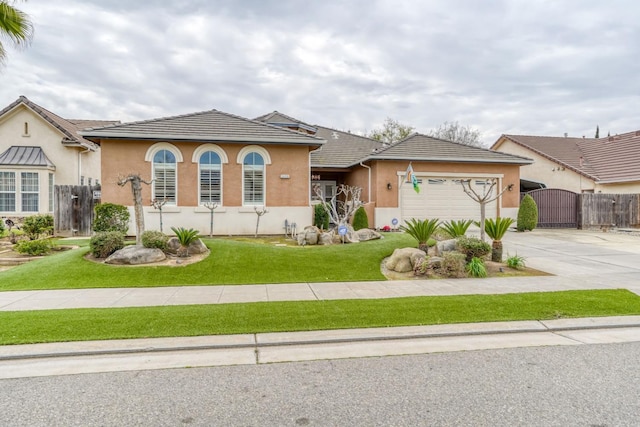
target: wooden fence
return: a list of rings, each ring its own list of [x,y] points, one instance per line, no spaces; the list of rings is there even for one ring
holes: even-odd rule
[[[56,235],[67,236],[90,236],[92,232],[92,226],[94,214],[94,205],[100,201],[95,197],[99,197],[100,186],[84,186],[56,185],[54,192],[54,226]]]
[[[580,195],[579,225],[582,229],[599,228],[640,228],[640,194],[606,194],[596,193],[592,194],[586,193]]]

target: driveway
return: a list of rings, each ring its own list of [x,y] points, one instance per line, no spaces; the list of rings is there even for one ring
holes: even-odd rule
[[[555,230],[537,229],[532,232],[508,232],[503,239],[505,256],[517,254],[525,257],[527,266],[559,276],[575,279],[583,278],[586,283],[596,282],[615,287],[624,287],[640,294],[640,236],[636,235],[608,232],[561,229]]]

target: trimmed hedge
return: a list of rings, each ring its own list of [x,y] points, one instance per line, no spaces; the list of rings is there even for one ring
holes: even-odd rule
[[[368,220],[368,216],[364,207],[360,206],[354,214],[353,221],[352,225],[353,225],[354,230],[364,229],[369,227]]]
[[[517,231],[530,231],[534,230],[537,225],[538,219],[538,210],[537,205],[535,201],[531,196],[527,194],[522,200],[518,211],[517,222]]]

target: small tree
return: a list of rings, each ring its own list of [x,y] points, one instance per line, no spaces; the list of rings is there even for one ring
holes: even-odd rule
[[[338,226],[347,224],[348,220],[363,203],[360,198],[362,190],[360,187],[342,184],[337,188],[336,192],[329,202],[321,204],[328,214],[331,221]],[[320,186],[314,186],[313,188],[315,193],[321,200],[325,200]]]
[[[254,206],[254,210],[257,216],[257,220],[256,224],[255,235],[254,237],[257,238],[258,236],[258,232],[259,228],[260,218],[267,213],[268,213],[268,211],[265,207],[259,208],[256,206]]]
[[[328,230],[329,226],[329,216],[327,212],[328,211],[324,205],[324,202],[314,205],[314,225],[320,229],[324,230]]]
[[[367,137],[388,144],[396,142],[405,138],[411,134],[414,130],[414,127],[399,123],[398,121],[388,117],[385,121],[381,129],[376,129],[369,133]]]
[[[439,225],[439,218],[428,220],[429,219],[422,220],[411,218],[405,222],[405,225],[399,226],[400,230],[405,232],[418,241],[418,248],[427,253],[428,251],[428,242],[434,232],[435,232]]]
[[[480,204],[480,239],[484,241],[485,237],[485,229],[486,207],[487,204],[499,198],[509,187],[505,186],[497,195],[493,196],[494,190],[498,182],[497,178],[487,179],[484,183],[483,190],[480,194],[471,186],[471,179],[463,180],[461,181],[462,187],[464,192],[475,201]]]
[[[479,130],[466,126],[460,125],[457,121],[453,122],[446,122],[446,121],[436,129],[430,131],[426,134],[432,137],[455,142],[466,145],[475,146],[482,146],[480,139],[481,134]]]
[[[145,227],[144,224],[144,216],[142,200],[142,183],[150,185],[152,181],[147,182],[141,178],[139,174],[129,174],[128,176],[119,178],[118,183],[119,186],[124,186],[128,183],[131,183],[131,187],[134,204],[134,209],[136,225],[136,245],[142,245],[141,237]]]
[[[531,196],[527,194],[522,200],[518,211],[517,222],[517,231],[532,231],[537,226],[538,218],[538,210],[537,205],[535,201]]]
[[[361,206],[355,211],[352,223],[354,230],[358,230],[368,228],[368,217],[364,206]]]

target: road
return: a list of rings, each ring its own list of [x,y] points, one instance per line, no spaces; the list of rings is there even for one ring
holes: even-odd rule
[[[387,357],[239,366],[108,373],[0,380],[0,426],[182,426],[465,426],[640,426],[640,368],[638,364],[639,342],[630,343],[505,349]]]

